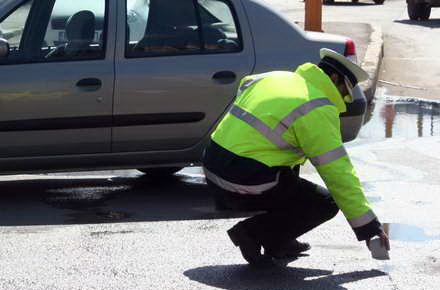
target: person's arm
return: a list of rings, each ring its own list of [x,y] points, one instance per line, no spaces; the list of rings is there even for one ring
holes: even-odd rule
[[[364,240],[368,240],[375,236],[383,233],[382,227],[371,206],[365,197],[358,178],[343,145],[340,130],[339,114],[335,106],[323,106],[298,119],[294,124],[294,131],[298,142],[301,148],[317,170],[325,183],[333,198],[347,219],[359,241]]]

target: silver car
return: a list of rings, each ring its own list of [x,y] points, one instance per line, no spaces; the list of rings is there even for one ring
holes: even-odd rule
[[[0,121],[0,174],[31,172],[134,168],[154,173],[168,174],[182,167],[199,163],[205,143],[210,133],[234,98],[239,80],[245,75],[272,70],[293,70],[305,61],[318,62],[320,48],[327,47],[351,57],[356,57],[353,42],[345,37],[321,33],[306,33],[291,21],[260,0],[28,0],[1,0],[0,5]]]

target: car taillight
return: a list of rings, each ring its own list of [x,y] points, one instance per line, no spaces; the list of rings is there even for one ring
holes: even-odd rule
[[[345,48],[344,55],[352,61],[356,63],[357,63],[357,59],[355,43],[351,39],[347,39],[345,44]]]

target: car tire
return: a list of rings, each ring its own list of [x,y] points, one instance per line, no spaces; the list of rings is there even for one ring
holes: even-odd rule
[[[358,3],[360,1],[358,0],[353,0],[350,2],[354,3]]]
[[[375,4],[382,5],[385,1],[386,0],[373,0]]]
[[[145,168],[137,169],[140,171],[146,174],[150,177],[155,178],[164,178],[172,176],[175,173],[181,170],[183,168],[181,167],[158,167],[156,168]]]
[[[423,3],[415,3],[415,1],[408,1],[407,7],[408,15],[411,20],[428,20],[430,16],[431,11],[431,7]]]

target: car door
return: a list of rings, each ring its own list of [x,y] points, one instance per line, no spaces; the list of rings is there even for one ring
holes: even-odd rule
[[[118,39],[125,39],[125,43],[118,42],[116,61],[116,76],[114,114],[114,124],[112,146],[113,152],[164,150],[176,150],[191,147],[200,141],[209,131],[232,101],[241,78],[252,71],[255,61],[250,32],[247,25],[243,20],[246,18],[239,1],[219,0],[122,0],[123,5],[118,10],[119,22],[127,25],[118,27]]]
[[[10,47],[9,55],[0,59],[0,157],[20,157],[54,155],[87,153],[110,152],[114,74],[114,36],[106,37],[106,32],[113,29],[115,7],[109,5],[115,5],[113,0],[50,0],[46,1],[31,0],[27,1],[16,1],[16,8],[0,21],[2,36],[8,40]]]

